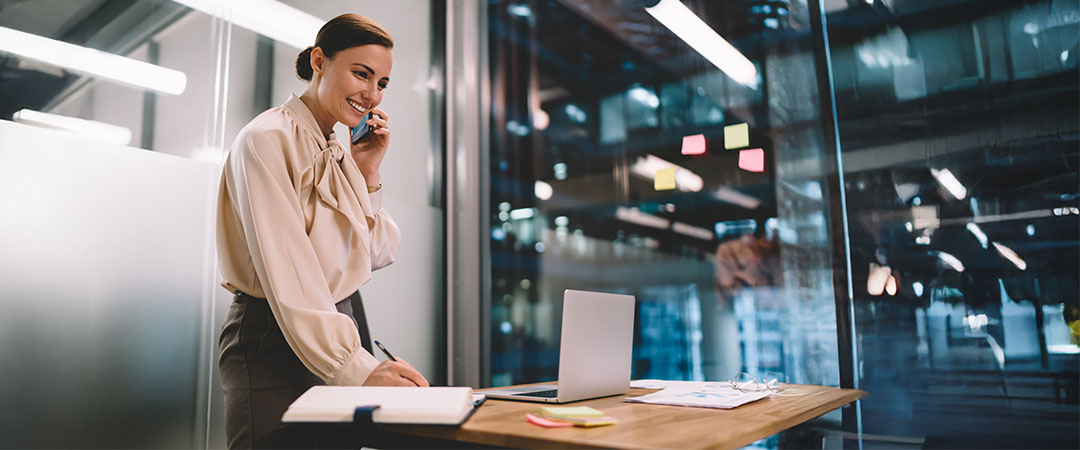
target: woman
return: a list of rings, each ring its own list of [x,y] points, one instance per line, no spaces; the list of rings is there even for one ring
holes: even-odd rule
[[[224,167],[218,205],[217,242],[224,287],[235,294],[221,334],[219,363],[225,397],[226,434],[230,448],[327,446],[324,435],[303,427],[282,425],[279,421],[287,406],[312,385],[428,386],[428,381],[407,362],[379,362],[373,357],[357,289],[371,278],[371,272],[393,262],[401,236],[395,222],[381,206],[382,184],[379,169],[389,143],[388,115],[378,107],[390,77],[393,41],[385,30],[363,15],[347,14],[332,19],[320,29],[314,46],[301,51],[295,64],[299,78],[310,81],[303,94],[257,116],[237,136]],[[372,131],[346,151],[331,131],[337,122],[353,127],[359,125],[370,111]]]

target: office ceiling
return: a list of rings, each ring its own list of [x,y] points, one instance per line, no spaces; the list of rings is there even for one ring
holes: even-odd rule
[[[0,26],[116,54],[126,54],[145,42],[155,32],[189,10],[172,1],[156,0],[0,0]],[[78,74],[4,53],[0,53],[0,119],[10,119],[14,112],[24,108],[42,110],[58,97],[87,80]]]

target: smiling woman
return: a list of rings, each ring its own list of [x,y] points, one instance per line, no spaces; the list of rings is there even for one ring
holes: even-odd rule
[[[218,212],[218,251],[225,288],[235,294],[220,337],[220,364],[225,401],[226,431],[229,447],[323,447],[349,444],[323,432],[281,424],[280,417],[289,404],[312,385],[428,386],[426,378],[404,360],[378,362],[371,354],[371,340],[357,289],[371,279],[372,272],[394,262],[401,233],[390,214],[382,208],[380,168],[389,144],[388,114],[378,108],[391,75],[393,41],[384,29],[363,15],[344,14],[323,25],[314,44],[296,57],[297,76],[309,82],[301,97],[291,96],[285,104],[260,114],[239,132],[223,169]],[[337,122],[354,128],[364,122],[375,130],[345,150],[332,131]]]

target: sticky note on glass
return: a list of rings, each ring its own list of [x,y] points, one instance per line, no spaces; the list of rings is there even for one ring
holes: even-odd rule
[[[739,168],[751,172],[764,172],[765,168],[765,155],[763,149],[748,149],[739,151]]]
[[[667,168],[657,170],[654,180],[654,189],[658,191],[665,190],[671,190],[676,189],[676,167],[672,166]]]
[[[697,135],[687,136],[683,137],[681,154],[685,155],[700,155],[706,153],[706,138],[702,133]]]
[[[726,149],[736,149],[749,146],[748,125],[747,123],[741,123],[724,127],[724,140]]]
[[[587,406],[579,407],[541,407],[539,412],[541,416],[552,418],[596,418],[605,417],[603,412]]]

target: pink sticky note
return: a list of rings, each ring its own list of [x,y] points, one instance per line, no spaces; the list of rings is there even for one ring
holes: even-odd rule
[[[538,425],[544,427],[556,428],[567,427],[573,427],[574,425],[570,423],[562,422],[555,421],[533,415],[529,413],[526,413],[526,417],[527,421],[533,424]]]
[[[702,134],[697,134],[699,135],[684,136],[682,143],[682,148],[681,153],[684,155],[700,155],[706,153],[706,137]]]
[[[741,150],[739,154],[739,168],[750,172],[764,172],[765,168],[765,155],[763,149],[753,149]]]

